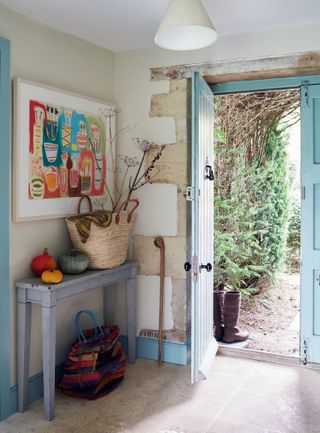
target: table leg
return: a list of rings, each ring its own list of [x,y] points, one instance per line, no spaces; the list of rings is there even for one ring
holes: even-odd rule
[[[29,373],[30,351],[30,344],[31,322],[31,302],[22,302],[18,301],[17,313],[18,315],[18,385],[18,411],[23,412],[27,410],[28,406],[28,383]]]
[[[56,306],[51,306],[51,307],[42,305],[42,341],[43,363],[43,376],[44,398],[44,416],[46,420],[51,421],[54,417],[55,380],[55,366],[56,344]]]
[[[128,278],[126,285],[126,306],[128,338],[128,360],[131,364],[135,362],[136,358],[136,353],[135,355],[136,349],[136,278]]]

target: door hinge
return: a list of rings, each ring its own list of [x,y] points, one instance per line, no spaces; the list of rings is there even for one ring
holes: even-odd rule
[[[303,365],[307,365],[308,363],[308,340],[307,338],[303,338],[302,343],[301,354],[301,358],[300,358]]]
[[[184,191],[184,196],[187,201],[193,201],[195,196],[195,188],[191,186],[188,186],[186,189],[185,193]]]
[[[301,186],[301,200],[305,200],[305,187],[303,186]]]
[[[193,256],[192,259],[192,281],[195,282],[197,281],[198,277],[198,258],[197,256]]]
[[[303,81],[302,82],[301,88],[302,96],[304,99],[306,106],[309,106],[309,86],[310,82],[307,80]]]

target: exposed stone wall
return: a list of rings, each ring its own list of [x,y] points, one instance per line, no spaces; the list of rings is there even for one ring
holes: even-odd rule
[[[277,56],[260,57],[230,60],[224,60],[199,63],[185,64],[173,66],[157,67],[151,69],[151,81],[170,79],[174,80],[190,78],[193,72],[199,72],[205,77],[207,82],[212,84],[231,81],[248,80],[272,78],[289,77],[311,75],[316,75],[320,73],[320,50]]]
[[[188,147],[189,143],[188,136],[189,92],[189,80],[184,79],[170,81],[169,93],[157,94],[153,95],[151,99],[150,118],[173,117],[175,122],[176,136],[176,142],[167,144],[162,156],[158,163],[159,171],[152,184],[172,184],[177,186],[177,236],[164,236],[166,252],[165,276],[171,278],[172,284],[171,310],[174,330],[187,332],[189,327],[189,312],[188,303],[189,297],[186,276],[183,266],[187,255],[187,203],[183,195],[188,182]],[[135,235],[133,241],[133,255],[139,264],[139,274],[150,276],[159,275],[159,256],[155,253],[154,236]],[[162,209],[163,212],[170,212],[170,209]]]

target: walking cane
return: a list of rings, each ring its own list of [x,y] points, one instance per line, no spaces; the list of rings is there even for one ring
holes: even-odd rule
[[[157,237],[154,241],[155,246],[160,249],[160,292],[159,315],[159,322],[158,345],[158,366],[162,365],[162,342],[163,320],[163,312],[164,290],[164,285],[165,263],[165,248],[164,241],[162,237]]]

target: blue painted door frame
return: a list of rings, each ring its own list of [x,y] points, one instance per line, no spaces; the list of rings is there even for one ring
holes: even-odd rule
[[[301,213],[302,227],[301,225],[302,250],[303,254],[302,263],[302,283],[303,291],[301,299],[301,341],[302,359],[304,363],[311,362],[320,362],[320,124],[320,84],[316,85],[306,85],[302,88],[301,97],[301,106],[302,130],[301,138],[304,146],[302,154],[301,176],[303,188],[303,197]]]
[[[302,264],[301,273],[301,300],[300,351],[301,359],[305,362],[320,362],[320,249],[320,231],[319,227],[320,213],[320,84],[320,76],[305,76],[274,79],[243,81],[211,85],[211,89],[214,95],[219,95],[295,88],[300,89],[301,101],[301,184],[305,191],[301,206],[301,260]]]
[[[10,201],[9,195],[10,187],[10,165],[11,121],[11,89],[10,66],[10,42],[6,39],[0,37],[0,147],[1,151],[0,164],[0,196],[1,200],[0,211],[0,313],[0,421],[10,415],[9,401],[10,373],[10,353],[9,330],[9,235]]]

